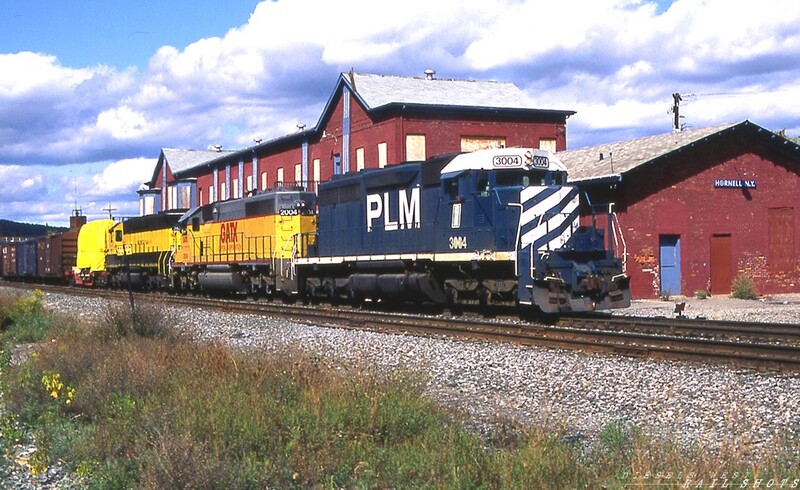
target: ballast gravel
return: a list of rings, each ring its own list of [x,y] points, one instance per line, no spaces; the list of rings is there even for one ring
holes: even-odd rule
[[[289,347],[310,351],[330,362],[355,369],[372,367],[389,372],[400,370],[419,372],[428,379],[427,392],[442,404],[467,415],[469,428],[487,436],[505,419],[527,425],[542,425],[565,430],[570,440],[590,442],[603,427],[613,422],[636,426],[656,437],[667,437],[685,447],[743,455],[754,460],[780,443],[780,437],[800,437],[800,376],[734,369],[729,367],[623,357],[473,341],[368,332],[308,325],[264,316],[232,314],[194,308],[173,309],[169,316],[195,339],[228,342],[233,348],[279,350]],[[715,319],[771,321],[800,325],[800,296],[791,295],[760,300],[739,300],[727,298],[685,299],[685,316]],[[89,320],[106,310],[105,300],[47,293],[44,301],[52,309]],[[675,301],[636,301],[631,309],[616,313],[674,317]],[[19,488],[71,488],[53,475],[44,484],[30,477]],[[0,470],[0,479],[16,469],[11,464]]]

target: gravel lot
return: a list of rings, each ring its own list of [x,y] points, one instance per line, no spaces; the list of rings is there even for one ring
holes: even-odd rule
[[[565,428],[571,437],[590,440],[606,423],[621,420],[644,428],[649,434],[674,436],[683,446],[697,446],[712,450],[731,448],[754,459],[772,447],[779,432],[800,436],[800,380],[798,376],[738,370],[722,367],[503,345],[481,342],[382,334],[312,326],[264,317],[226,314],[199,310],[174,311],[174,319],[198,339],[228,342],[235,347],[276,350],[291,346],[314,350],[318,355],[351,367],[374,366],[387,370],[410,369],[429,376],[428,392],[444,404],[469,414],[471,427],[480,432],[490,431],[500,416],[526,424],[546,424]],[[780,296],[757,301],[736,300],[728,298],[686,299],[685,315],[691,317],[800,323],[800,296]],[[105,309],[104,300],[47,294],[45,300],[48,306],[89,320]],[[638,301],[627,312],[651,316],[673,316],[674,302]],[[54,475],[13,488],[71,488],[57,468]],[[12,465],[0,473],[21,472]]]

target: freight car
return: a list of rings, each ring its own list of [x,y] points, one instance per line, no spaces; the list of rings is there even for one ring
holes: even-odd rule
[[[629,279],[623,272],[621,262],[604,243],[603,231],[593,226],[579,226],[579,199],[577,189],[566,184],[567,170],[553,154],[542,150],[517,148],[475,151],[347,174],[319,186],[318,232],[304,236],[309,245],[309,253],[294,260],[301,296],[359,301],[421,301],[457,305],[464,303],[505,303],[535,306],[547,313],[628,307],[630,303]]]
[[[76,263],[69,278],[73,284],[85,286],[104,286],[108,284],[106,266],[106,259],[113,251],[110,231],[115,225],[115,221],[111,219],[102,219],[85,223],[79,231],[77,245],[78,251]]]
[[[46,235],[40,237],[3,242],[0,247],[0,276],[8,279],[29,280],[37,280],[49,282],[65,282],[71,274],[77,259],[77,239],[80,228],[86,223],[86,217],[76,210],[70,218],[70,228],[66,231]]]
[[[299,187],[284,186],[266,190],[258,194],[239,199],[213,203],[188,211],[178,221],[180,235],[176,240],[176,252],[172,263],[175,290],[189,292],[225,292],[272,296],[280,292],[289,297],[295,293],[296,285],[291,260],[306,253],[306,245],[296,237],[312,235],[316,228],[316,194]]]

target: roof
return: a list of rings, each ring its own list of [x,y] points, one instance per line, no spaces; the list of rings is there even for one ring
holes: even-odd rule
[[[734,131],[748,131],[753,134],[765,136],[793,153],[796,157],[800,157],[800,147],[788,140],[768,130],[747,120],[741,122],[646,137],[632,140],[599,145],[579,149],[560,152],[557,155],[569,170],[571,182],[612,179],[619,180],[624,174],[644,165],[715,137]]]
[[[150,182],[151,186],[159,184],[155,182],[159,169],[165,160],[173,175],[234,153],[234,151],[226,150],[200,150],[186,149],[162,148],[161,153]]]
[[[343,73],[342,77],[348,82],[352,89],[361,99],[367,109],[373,109],[392,104],[411,104],[481,108],[537,109],[528,95],[513,83],[505,82],[412,77],[356,73]]]

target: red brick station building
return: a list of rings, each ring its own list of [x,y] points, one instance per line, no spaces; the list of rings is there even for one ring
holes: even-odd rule
[[[526,146],[556,151],[569,170],[571,179],[595,207],[613,202],[612,232],[618,256],[623,257],[635,299],[694,294],[700,290],[727,296],[734,278],[743,272],[754,278],[759,294],[800,292],[800,222],[795,215],[800,204],[800,146],[750,121],[660,135],[566,151],[566,120],[576,112],[536,108],[523,91],[511,83],[440,79],[430,69],[420,78],[342,72],[314,128],[300,125],[295,133],[237,151],[162,149],[151,180],[139,191],[141,215],[182,210],[282,185],[300,185],[316,190],[318,183],[338,174],[461,151],[492,147]],[[584,222],[591,222],[589,205],[584,203]],[[606,228],[606,218],[597,223]]]

